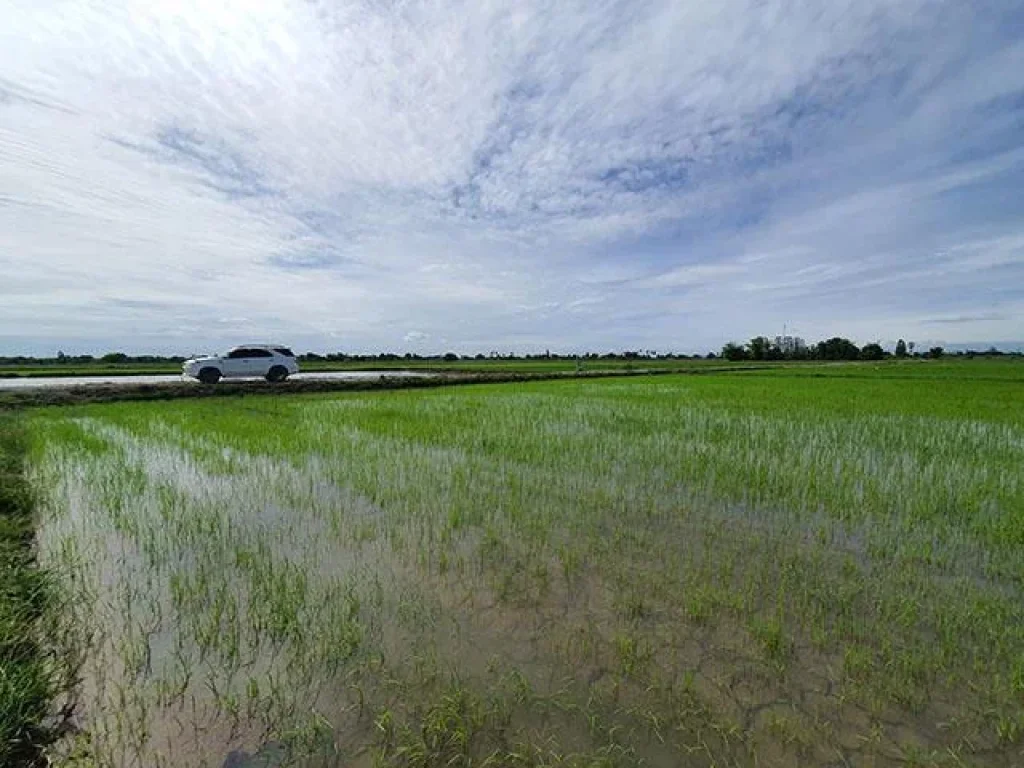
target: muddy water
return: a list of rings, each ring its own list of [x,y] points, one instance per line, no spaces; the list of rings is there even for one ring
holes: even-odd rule
[[[869,708],[845,695],[841,659],[801,641],[785,647],[788,666],[771,657],[751,634],[716,566],[720,558],[783,563],[801,553],[741,515],[663,517],[651,525],[597,519],[609,532],[578,548],[579,561],[559,560],[558,550],[521,536],[498,515],[477,526],[452,526],[442,480],[468,458],[458,451],[412,444],[401,448],[361,433],[341,436],[364,451],[279,459],[251,455],[223,445],[224,466],[199,463],[187,448],[200,439],[167,428],[146,436],[85,419],[79,428],[109,446],[108,454],[70,450],[49,459],[58,476],[42,536],[43,554],[81,585],[78,643],[86,656],[77,745],[103,766],[356,766],[416,764],[413,755],[433,754],[435,764],[468,765],[458,757],[519,754],[519,765],[558,764],[555,755],[609,766],[901,765],[909,748],[943,743],[939,726],[957,713],[931,701],[911,715],[882,700]],[[713,622],[690,605],[695,584],[681,582],[680,560],[722,592]],[[369,481],[387,502],[375,503],[355,489]],[[74,541],[79,556],[61,561],[62,545]],[[478,466],[473,480],[484,488],[491,477]],[[991,754],[985,764],[1012,765]],[[412,489],[424,495],[403,507]],[[536,495],[537,506],[556,501]]]

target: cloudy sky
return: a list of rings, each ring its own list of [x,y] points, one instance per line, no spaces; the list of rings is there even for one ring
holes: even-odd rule
[[[812,339],[842,333],[860,341],[905,338],[951,342],[1024,339],[1024,2],[949,0],[371,0],[138,0],[0,0],[0,352],[196,351],[244,340],[279,340],[302,349],[507,351],[647,348],[699,352],[735,339],[790,330]]]

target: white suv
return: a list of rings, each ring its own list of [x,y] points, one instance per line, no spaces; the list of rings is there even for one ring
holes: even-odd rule
[[[281,382],[299,370],[294,354],[290,349],[281,345],[252,344],[236,347],[222,354],[196,357],[185,361],[183,365],[183,375],[196,379],[205,384],[215,384],[222,378],[243,378],[262,377],[272,382]]]

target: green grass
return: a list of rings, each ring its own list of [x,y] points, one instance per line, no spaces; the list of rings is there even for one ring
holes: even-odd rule
[[[462,359],[457,361],[429,360],[335,363],[324,361],[307,362],[302,365],[303,370],[313,371],[322,370],[381,370],[396,369],[419,370],[441,370],[483,372],[489,371],[506,372],[569,372],[577,370],[577,363],[572,359],[483,359]],[[705,366],[716,361],[682,359],[638,359],[634,360],[612,359],[581,360],[582,370],[663,369],[685,369]]]
[[[52,602],[52,591],[46,574],[36,566],[33,539],[32,494],[23,473],[25,438],[23,426],[16,417],[0,415],[0,765],[27,765],[42,764],[41,750],[54,736],[46,723],[51,711],[51,700],[59,692],[53,665],[48,663],[42,643],[41,623]]]
[[[41,498],[41,556],[71,595],[62,642],[83,667],[82,732],[51,754],[55,761],[79,765],[220,765],[232,749],[300,765],[435,766],[1018,765],[1024,740],[1024,391],[1019,362],[978,360],[752,371],[713,375],[537,382],[444,389],[100,405],[34,413],[31,481]]]

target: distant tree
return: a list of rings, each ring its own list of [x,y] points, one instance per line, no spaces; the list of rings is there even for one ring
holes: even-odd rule
[[[936,346],[929,349],[928,353],[928,357],[934,359],[938,359],[942,357],[944,353],[944,348],[940,346]]]
[[[895,356],[899,358],[907,357],[907,345],[905,341],[901,338],[897,342],[895,349]]]
[[[764,359],[767,360],[777,361],[786,359],[786,355],[782,348],[773,342],[769,341],[766,346],[764,352]]]
[[[124,363],[128,361],[128,356],[122,352],[112,352],[102,356],[100,359],[102,363]]]
[[[748,359],[748,352],[744,347],[729,341],[722,349],[721,356],[727,360],[732,361],[740,361]]]
[[[856,360],[860,355],[860,349],[848,339],[840,337],[834,337],[824,341],[819,342],[816,346],[816,355],[819,359],[832,360]]]
[[[771,344],[767,337],[759,336],[751,339],[748,345],[750,359],[758,361],[767,359],[767,355]]]
[[[447,352],[443,357],[444,361],[451,362],[459,360],[459,355],[453,352]]]
[[[860,358],[866,360],[882,360],[885,355],[884,349],[878,343],[872,343],[864,346],[860,351]]]
[[[916,342],[912,341],[911,340],[908,344],[909,355],[913,355],[915,350]]]
[[[786,355],[789,359],[796,360],[806,360],[811,359],[814,353],[813,349],[804,345],[801,345],[794,348]]]

